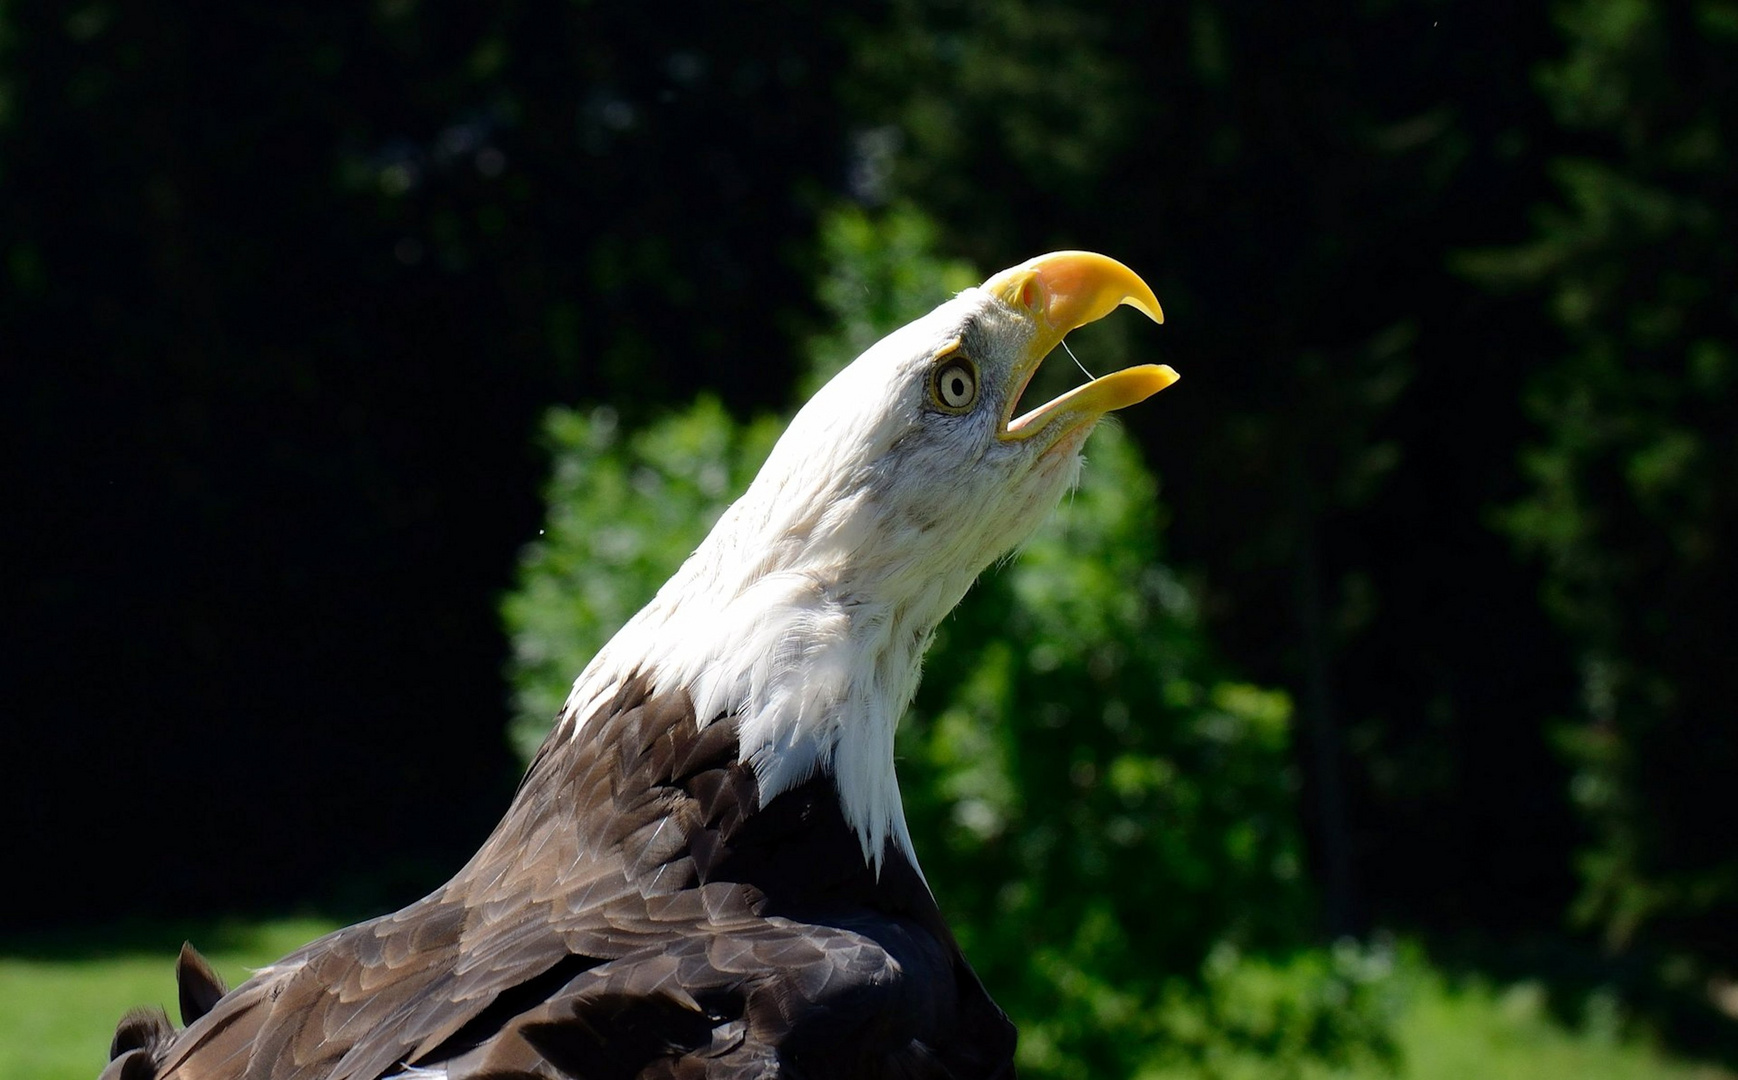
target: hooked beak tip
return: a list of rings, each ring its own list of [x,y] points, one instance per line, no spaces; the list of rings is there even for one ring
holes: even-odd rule
[[[1012,307],[1039,320],[1050,334],[1060,336],[1103,317],[1122,304],[1134,307],[1157,323],[1163,323],[1163,311],[1151,288],[1126,265],[1101,254],[1082,251],[1062,251],[1043,255],[992,276],[982,287]]]

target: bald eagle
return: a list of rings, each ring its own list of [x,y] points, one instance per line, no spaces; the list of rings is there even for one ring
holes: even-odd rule
[[[402,910],[335,932],[279,960],[228,993],[196,953],[184,948],[178,967],[182,1030],[161,1010],[131,1012],[117,1028],[104,1080],[312,1080],[568,1078],[1011,1078],[1016,1033],[962,956],[919,869],[894,772],[894,735],[934,630],[985,567],[1025,538],[1074,480],[1086,435],[1105,413],[1140,401],[1176,380],[1168,366],[1138,366],[1097,379],[1017,416],[1018,400],[1041,361],[1068,332],[1126,303],[1162,321],[1154,293],[1128,267],[1098,254],[1061,251],[1009,268],[880,341],[833,379],[797,414],[753,483],[674,576],[583,670],[503,819],[475,856],[446,885]]]

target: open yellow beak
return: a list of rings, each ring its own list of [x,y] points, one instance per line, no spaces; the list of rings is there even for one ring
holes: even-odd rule
[[[1063,251],[1040,256],[990,277],[981,287],[1032,320],[1036,332],[1014,367],[1000,437],[1007,440],[1025,439],[1047,430],[1058,436],[1098,419],[1108,412],[1135,404],[1174,383],[1180,377],[1167,365],[1139,365],[1093,380],[1017,418],[1011,418],[1016,402],[1042,361],[1070,331],[1101,318],[1124,303],[1163,323],[1163,311],[1149,286],[1127,266],[1105,256],[1085,251]]]

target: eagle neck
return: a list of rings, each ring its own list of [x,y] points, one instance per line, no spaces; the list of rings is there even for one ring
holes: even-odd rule
[[[936,582],[917,596],[854,576],[813,568],[767,573],[720,599],[718,592],[685,587],[680,574],[603,649],[577,681],[562,716],[576,738],[585,738],[585,719],[629,679],[647,677],[657,693],[686,693],[700,726],[725,722],[736,725],[740,760],[754,770],[762,805],[817,775],[827,775],[838,793],[843,816],[858,838],[867,864],[879,874],[890,844],[918,867],[894,770],[896,725],[916,690],[923,655],[939,619],[953,607],[969,583]]]
[[[578,679],[567,714],[583,718],[627,679],[646,676],[658,692],[688,694],[699,724],[734,723],[741,760],[755,772],[762,804],[820,774],[830,777],[867,862],[878,872],[892,843],[916,866],[893,763],[896,725],[915,693],[923,653],[939,621],[956,605],[985,563],[976,537],[937,527],[931,517],[894,497],[888,446],[860,461],[817,458],[813,447],[871,446],[890,435],[845,437],[828,420],[851,412],[840,404],[811,415],[826,394],[848,394],[836,381],[795,419],[755,481],[648,606],[623,628]]]

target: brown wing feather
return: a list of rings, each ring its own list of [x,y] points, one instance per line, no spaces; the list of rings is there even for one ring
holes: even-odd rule
[[[372,1080],[406,1065],[444,1063],[450,1076],[727,1077],[768,1075],[769,1062],[782,1061],[785,1076],[811,1075],[799,1063],[825,1067],[815,1076],[992,1076],[1012,1052],[1012,1031],[972,977],[915,870],[894,850],[879,881],[867,870],[829,782],[819,778],[761,808],[752,772],[736,762],[735,725],[725,720],[700,728],[685,695],[654,696],[636,679],[593,717],[582,740],[555,733],[536,756],[505,818],[471,861],[444,888],[401,911],[338,931],[293,953],[213,1004],[181,1033],[147,1047],[160,1080]],[[984,1045],[942,1065],[929,1046],[960,1026],[961,1011],[980,1017]]]
[[[184,942],[176,963],[176,974],[180,1012],[183,1024],[191,1024],[210,1010],[226,993],[225,983],[205,959],[189,943]]]
[[[648,711],[667,721],[670,709],[649,704],[642,689],[638,701],[624,701],[592,739],[550,743],[540,752],[505,818],[475,857],[442,890],[396,913],[338,931],[303,948],[241,986],[182,1034],[160,1065],[160,1076],[195,1079],[235,1076],[271,1080],[372,1078],[401,1061],[424,1056],[486,1009],[503,991],[529,981],[588,946],[603,960],[616,953],[595,914],[599,904],[638,895],[610,829],[625,816],[615,794],[630,789],[617,782],[614,748],[651,730]],[[644,816],[650,809],[642,798],[621,800]],[[631,756],[655,768],[643,751]]]

